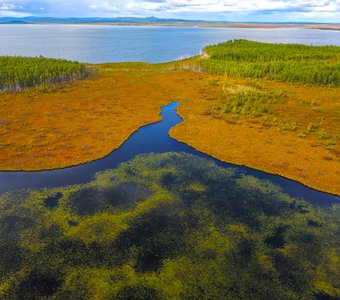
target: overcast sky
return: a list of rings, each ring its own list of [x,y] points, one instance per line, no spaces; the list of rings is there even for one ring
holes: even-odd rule
[[[110,0],[104,1],[92,0],[0,0],[0,17],[8,16],[21,17],[32,15],[39,16],[68,17],[106,17],[129,16],[143,17],[148,16],[154,16],[162,18],[177,18],[234,21],[263,21],[284,22],[295,21],[330,22],[340,23],[340,0],[150,0],[146,1],[140,0]]]

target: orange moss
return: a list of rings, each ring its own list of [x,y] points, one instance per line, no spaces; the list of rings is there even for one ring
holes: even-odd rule
[[[340,150],[339,143],[340,113],[339,109],[340,89],[269,82],[262,81],[261,84],[271,89],[280,89],[285,91],[287,100],[270,105],[274,113],[258,118],[245,118],[229,115],[212,115],[209,110],[219,98],[219,93],[215,90],[215,97],[209,99],[200,97],[201,92],[191,96],[189,101],[181,101],[182,105],[178,108],[178,112],[185,121],[171,130],[170,136],[216,158],[235,164],[244,165],[260,170],[280,175],[303,183],[311,187],[336,194],[340,194]],[[296,120],[297,129],[293,131],[286,131],[280,126],[280,122],[286,119]],[[321,127],[334,141],[335,145],[328,145],[320,136]],[[315,132],[308,132],[308,127],[311,122],[315,122],[318,126]],[[188,88],[195,90],[194,86]]]
[[[0,95],[0,170],[35,170],[59,168],[83,163],[103,157],[121,145],[129,136],[141,126],[161,120],[159,114],[162,106],[169,102],[162,91],[147,83],[147,74],[116,72],[110,68],[103,68],[100,75],[97,79],[80,81],[48,93],[42,93],[32,90],[20,93],[4,94]]]

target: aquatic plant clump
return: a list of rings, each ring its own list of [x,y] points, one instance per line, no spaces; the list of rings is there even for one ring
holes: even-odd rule
[[[339,206],[326,209],[318,208],[302,200],[292,198],[282,192],[280,188],[268,182],[240,174],[234,170],[220,168],[211,161],[187,154],[168,153],[139,156],[115,169],[97,174],[95,180],[87,184],[61,188],[13,192],[0,196],[0,298],[11,299],[58,299],[62,298],[83,299],[319,299],[323,298],[334,299],[340,295],[338,287],[339,269],[335,266],[339,259],[336,238],[339,228]]]
[[[55,59],[40,57],[0,56],[0,90],[7,91],[19,91],[26,88],[42,85],[49,86],[47,85],[68,82],[69,82],[85,78],[91,74],[90,69],[85,64],[59,59]]]
[[[218,74],[225,74],[230,76],[260,78],[291,82],[316,84],[323,85],[340,86],[340,47],[334,46],[310,46],[294,44],[275,44],[263,43],[245,40],[234,40],[219,44],[206,47],[204,50],[209,57],[198,62],[207,72]]]

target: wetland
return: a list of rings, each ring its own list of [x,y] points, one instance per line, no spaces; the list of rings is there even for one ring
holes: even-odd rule
[[[266,42],[277,41],[277,32],[287,33],[285,44],[273,44],[242,40],[234,40],[204,48],[200,55],[175,60],[168,48],[161,59],[160,52],[146,63],[139,62],[90,64],[44,58],[2,57],[0,107],[0,296],[6,299],[267,299],[336,299],[340,297],[339,282],[340,132],[340,51],[337,45],[313,47],[286,43],[300,41],[316,34],[315,30],[271,28],[262,35]],[[55,30],[80,37],[103,30],[117,33],[135,30],[136,34],[164,33],[178,29],[179,40],[189,33],[209,34],[216,42],[236,29],[150,28],[119,28],[57,25]],[[337,40],[339,32],[325,30],[318,41],[323,45],[329,35]],[[30,24],[40,38],[45,29]],[[80,51],[67,56],[78,55],[82,62],[88,53]],[[258,31],[237,29],[241,36]],[[60,57],[57,46],[51,56]],[[15,32],[20,35],[26,27]]]

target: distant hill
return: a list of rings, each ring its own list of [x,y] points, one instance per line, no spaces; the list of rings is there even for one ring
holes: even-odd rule
[[[42,17],[33,17],[17,18],[5,17],[0,19],[0,23],[4,24],[12,24],[14,23],[19,24],[25,23],[23,24],[46,23],[73,23],[77,24],[92,23],[118,23],[141,24],[148,24],[153,23],[157,24],[164,23],[202,23],[206,21],[200,20],[195,20],[173,19],[162,19],[154,17],[139,18],[131,17],[104,18],[64,18]]]
[[[19,20],[14,20],[10,21],[0,21],[0,24],[28,24],[27,22]]]

